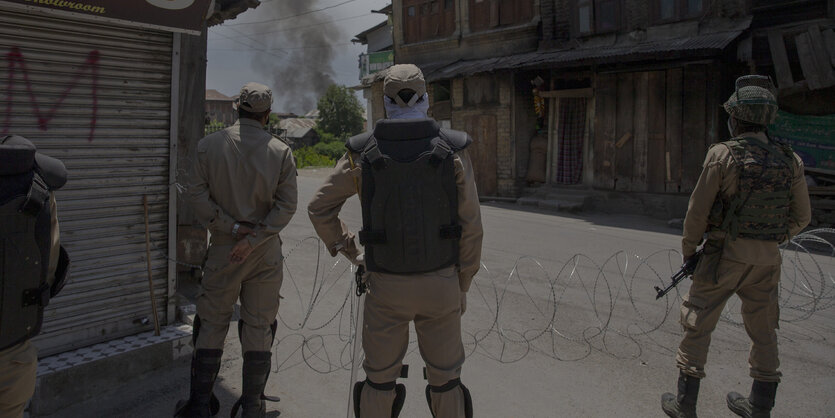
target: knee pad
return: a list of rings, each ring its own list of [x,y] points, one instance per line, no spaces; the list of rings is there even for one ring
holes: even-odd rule
[[[392,408],[391,418],[397,418],[402,410],[405,402],[406,390],[404,384],[397,384],[393,381],[380,384],[377,384],[367,379],[364,381],[356,382],[353,389],[353,400],[355,417],[360,418],[360,408],[361,394],[363,389],[366,384],[373,389],[380,391],[395,391],[395,397]]]
[[[451,380],[441,386],[437,386],[427,385],[425,392],[426,398],[432,414],[433,418],[435,417],[434,412],[432,412],[432,404],[431,393],[443,393],[460,388],[464,399],[465,415],[466,418],[473,418],[473,407],[471,395],[467,387],[461,382],[460,378]]]

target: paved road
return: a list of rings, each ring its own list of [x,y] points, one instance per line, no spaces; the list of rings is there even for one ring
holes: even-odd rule
[[[462,378],[474,395],[476,417],[660,417],[660,394],[674,389],[677,375],[673,354],[679,338],[677,295],[655,302],[652,287],[661,283],[659,277],[668,277],[680,258],[672,249],[679,247],[679,235],[662,220],[636,216],[589,215],[575,216],[527,210],[519,206],[485,203],[482,208],[485,230],[483,265],[469,296],[468,310],[463,319],[468,355]],[[282,234],[287,268],[282,293],[280,339],[274,361],[279,371],[270,377],[267,393],[281,395],[281,403],[268,405],[268,410],[280,410],[282,417],[345,417],[350,379],[348,335],[353,306],[346,263],[321,252],[304,210],[326,170],[302,170],[300,177],[300,211]],[[780,336],[783,382],[779,388],[774,417],[835,417],[835,314],[831,276],[823,286],[816,267],[831,275],[835,270],[833,258],[786,253],[782,318]],[[732,417],[724,402],[725,393],[732,389],[746,394],[750,383],[747,371],[748,342],[743,328],[734,322],[739,320],[739,302],[729,303],[727,321],[721,322],[714,336],[709,363],[698,407],[701,416]],[[81,404],[56,416],[121,416],[132,417],[169,416],[177,399],[187,395],[188,369],[184,362],[171,369],[156,372],[98,400]],[[230,330],[217,390],[225,416],[240,391],[240,351],[234,325]],[[411,365],[411,376],[405,380],[408,396],[402,417],[428,417],[419,354],[412,348],[405,361]],[[358,201],[353,198],[343,209],[347,223],[355,229],[361,224]],[[794,263],[801,263],[803,272],[812,274],[798,280]],[[809,293],[829,296],[815,299]]]

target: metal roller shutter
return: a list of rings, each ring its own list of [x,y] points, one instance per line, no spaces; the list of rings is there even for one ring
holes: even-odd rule
[[[33,141],[43,153],[59,158],[66,164],[70,175],[67,185],[57,193],[61,238],[73,261],[70,282],[46,309],[42,334],[35,339],[42,356],[148,330],[153,324],[146,265],[143,195],[148,195],[153,280],[160,322],[165,325],[169,291],[169,201],[172,47],[172,33],[162,32],[5,11],[0,14],[0,49],[5,57],[0,73],[3,93],[0,97],[2,132],[22,135]]]

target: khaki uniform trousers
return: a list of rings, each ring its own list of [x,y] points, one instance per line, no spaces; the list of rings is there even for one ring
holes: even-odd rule
[[[703,378],[711,336],[727,301],[733,294],[737,294],[742,301],[741,312],[745,329],[752,342],[749,358],[749,370],[751,378],[767,382],[780,382],[780,377],[776,329],[778,328],[779,314],[778,294],[781,265],[753,265],[727,260],[721,260],[718,254],[704,255],[695,272],[689,292],[681,306],[681,322],[685,334],[677,354],[677,365],[685,374],[699,378]]]
[[[0,418],[18,418],[23,416],[25,406],[34,393],[37,368],[37,352],[35,347],[28,341],[9,348],[0,352]]]
[[[200,322],[195,349],[223,349],[226,336],[236,301],[240,298],[241,336],[240,334],[242,352],[255,351],[270,351],[273,339],[271,326],[275,321],[279,305],[279,293],[283,278],[281,244],[277,236],[257,246],[243,264],[231,264],[227,257],[235,243],[230,238],[227,242],[213,236],[213,243],[209,250],[200,293],[197,300],[197,312]]]
[[[402,365],[409,343],[409,322],[414,321],[420,354],[425,362],[429,386],[440,386],[459,377],[465,358],[461,335],[461,299],[458,276],[455,267],[449,267],[431,273],[404,275],[369,273],[369,292],[366,296],[362,345],[365,353],[364,369],[369,380],[379,384],[395,381],[400,375]],[[395,396],[395,391],[378,391],[365,384],[361,394],[360,407],[362,418],[390,417]],[[437,418],[453,418],[464,417],[464,396],[459,387],[444,393],[432,393],[432,411]]]

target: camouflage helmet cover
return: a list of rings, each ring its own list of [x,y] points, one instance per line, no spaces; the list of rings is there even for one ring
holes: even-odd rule
[[[744,76],[736,80],[736,90],[724,104],[724,108],[730,116],[743,121],[760,125],[769,125],[776,119],[778,108],[776,97],[773,90],[773,85],[769,77],[761,76]]]

